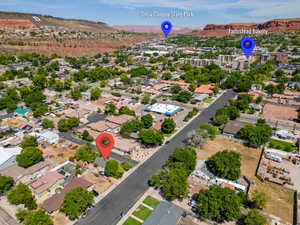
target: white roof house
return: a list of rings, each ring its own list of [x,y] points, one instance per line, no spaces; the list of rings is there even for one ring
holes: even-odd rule
[[[16,160],[16,156],[21,153],[22,148],[18,147],[14,147],[8,148],[0,147],[0,169],[3,169],[8,167],[14,164],[15,164]]]
[[[49,131],[47,131],[41,134],[40,135],[38,139],[38,141],[42,142],[46,142],[50,144],[54,144],[58,143],[59,139],[59,135],[56,133]]]
[[[156,103],[144,109],[145,111],[149,111],[158,113],[167,115],[171,115],[175,114],[181,110],[182,110],[182,107],[174,105],[168,104]]]
[[[291,132],[287,130],[277,130],[276,132],[275,130],[275,135],[280,138],[283,139],[291,139],[295,137],[295,135]]]

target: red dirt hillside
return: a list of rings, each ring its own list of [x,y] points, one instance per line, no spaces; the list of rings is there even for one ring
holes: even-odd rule
[[[194,34],[201,36],[224,36],[229,34],[229,29],[231,30],[252,29],[256,29],[260,30],[264,29],[270,31],[270,32],[277,31],[300,31],[300,18],[290,18],[286,19],[276,19],[262,23],[259,24],[255,23],[235,23],[223,25],[208,24],[201,30],[193,31],[193,35]]]

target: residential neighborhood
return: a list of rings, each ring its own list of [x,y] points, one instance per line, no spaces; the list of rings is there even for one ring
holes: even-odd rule
[[[223,37],[205,37],[188,34],[178,34],[167,38],[157,37],[91,56],[77,57],[31,53],[25,52],[13,55],[0,53],[0,215],[10,218],[6,225],[16,224],[35,225],[34,219],[40,225],[91,225],[95,224],[112,225],[207,225],[211,224],[276,225],[298,224],[300,180],[298,175],[300,171],[300,91],[299,32],[278,31],[270,34],[254,36],[256,46],[251,56],[246,57],[239,45],[242,35],[230,35]],[[85,32],[53,26],[30,27],[19,32],[4,28],[0,35],[6,41],[13,36],[24,37],[40,37],[59,35],[61,39],[72,39],[112,37],[119,38],[132,34],[124,32],[106,33]],[[103,133],[113,138],[114,144],[107,161],[98,146],[97,139]]]

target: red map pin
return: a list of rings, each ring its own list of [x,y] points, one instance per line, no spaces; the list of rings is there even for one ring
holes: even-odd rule
[[[115,143],[114,139],[112,135],[108,133],[103,133],[99,135],[96,140],[96,145],[98,150],[101,154],[103,156],[104,160],[106,160],[108,159],[111,152],[115,144]]]

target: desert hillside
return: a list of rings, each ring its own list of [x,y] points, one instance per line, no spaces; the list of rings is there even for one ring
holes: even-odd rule
[[[86,20],[72,19],[67,19],[61,18],[45,15],[26,13],[10,12],[6,12],[0,11],[0,27],[23,27],[25,28],[49,26],[52,27],[62,27],[66,29],[75,30],[95,32],[110,32],[115,30],[102,22],[95,22]]]
[[[194,30],[193,33],[194,34],[201,36],[224,36],[229,34],[229,30],[253,29],[257,29],[260,30],[264,29],[270,32],[277,31],[300,31],[300,18],[290,18],[286,19],[276,19],[272,20],[262,23],[236,23],[221,25],[209,24],[205,26],[202,30]]]

